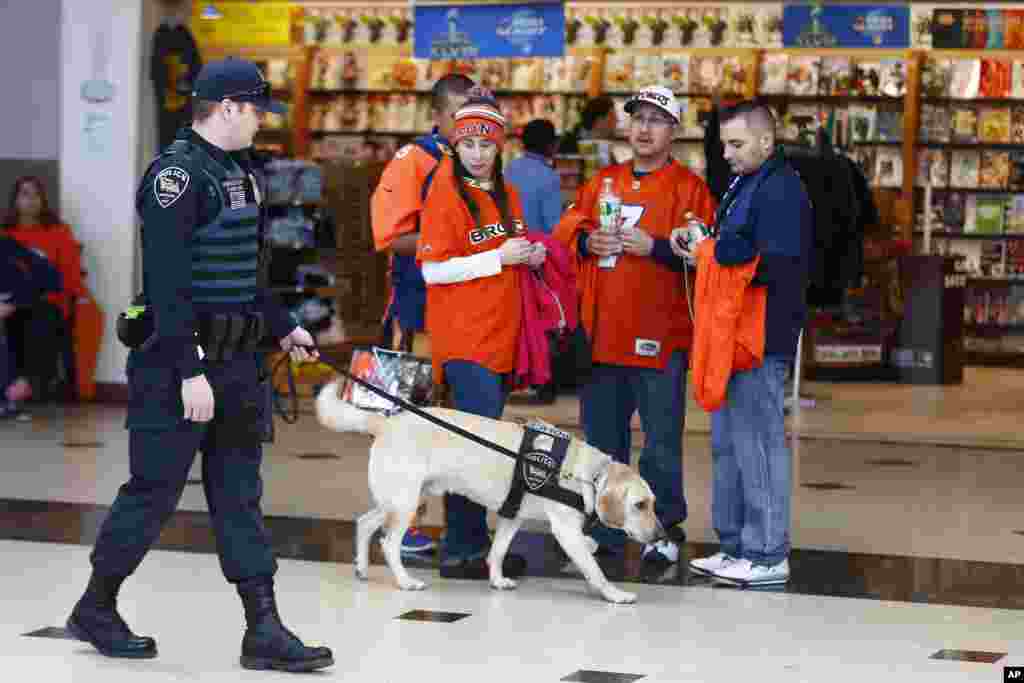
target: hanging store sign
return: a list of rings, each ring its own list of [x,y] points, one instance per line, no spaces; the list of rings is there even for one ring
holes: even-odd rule
[[[785,5],[783,12],[783,45],[787,47],[828,48],[904,48],[910,45],[910,7],[867,5],[827,5],[819,3],[804,5]]]
[[[219,2],[194,2],[191,25],[197,43],[203,47],[233,48],[248,47],[284,47],[290,45],[293,3],[283,2],[253,2],[236,0]]]
[[[418,6],[415,9],[414,34],[414,52],[416,57],[430,59],[456,59],[563,56],[565,39],[565,12],[561,1],[531,4]]]

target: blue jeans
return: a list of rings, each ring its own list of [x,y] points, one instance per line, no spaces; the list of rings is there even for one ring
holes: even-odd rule
[[[792,476],[792,456],[785,439],[784,422],[784,389],[790,358],[769,356],[761,367],[733,375],[728,383],[726,404],[712,415],[713,492],[712,509],[713,524],[720,540],[722,552],[758,564],[773,565],[787,558],[790,550],[790,515]]]
[[[631,420],[634,412],[639,412],[645,436],[645,442],[639,462],[639,473],[647,481],[656,497],[656,515],[666,529],[685,520],[688,514],[683,487],[682,438],[686,404],[685,395],[686,372],[688,357],[684,351],[674,352],[664,370],[610,365],[595,365],[591,377],[581,392],[581,418],[587,442],[613,458],[617,462],[629,465],[631,449]],[[598,525],[591,534],[601,545],[614,549],[621,548],[626,540],[624,532]]]
[[[473,362],[461,360],[445,362],[444,369],[446,381],[450,388],[455,409],[473,414],[495,419],[501,418],[507,396],[503,376]],[[457,494],[445,494],[446,525],[445,541],[442,547],[442,560],[456,560],[473,559],[482,555],[487,551],[490,540],[488,531],[485,507]]]

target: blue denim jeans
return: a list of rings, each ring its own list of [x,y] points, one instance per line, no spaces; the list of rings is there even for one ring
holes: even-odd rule
[[[688,357],[682,350],[674,352],[664,370],[610,365],[595,365],[591,378],[581,390],[581,418],[587,442],[613,458],[617,462],[629,465],[631,449],[631,420],[634,412],[639,412],[646,441],[639,460],[639,473],[647,481],[656,497],[656,514],[666,529],[685,520],[688,514],[683,487],[682,438],[685,415],[685,388]],[[597,525],[591,535],[602,545],[613,550],[623,547],[626,539],[624,532]]]
[[[733,375],[729,381],[725,406],[712,414],[713,498],[712,503],[713,524],[720,540],[722,552],[760,564],[773,565],[787,558],[790,550],[790,515],[792,476],[792,454],[786,443],[784,427],[784,390],[790,358],[768,356],[761,367]]]
[[[444,369],[446,381],[450,388],[455,409],[489,418],[498,419],[502,415],[507,395],[503,376],[473,362],[461,360],[445,362]],[[486,553],[490,543],[485,507],[457,494],[445,494],[445,505],[446,523],[445,539],[441,549],[443,560],[454,560],[473,559]]]

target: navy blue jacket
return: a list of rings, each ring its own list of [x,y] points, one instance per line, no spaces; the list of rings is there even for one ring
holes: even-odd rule
[[[802,181],[780,152],[775,154],[754,173],[735,178],[719,207],[716,220],[719,234],[715,252],[716,258],[721,265],[736,265],[749,262],[759,254],[761,258],[753,284],[767,288],[767,306],[765,326],[765,355],[794,357],[799,334],[807,319],[806,292],[814,228],[812,207]]]
[[[45,293],[62,291],[62,275],[46,258],[27,248],[11,238],[0,236],[0,301],[18,306],[31,305]]]

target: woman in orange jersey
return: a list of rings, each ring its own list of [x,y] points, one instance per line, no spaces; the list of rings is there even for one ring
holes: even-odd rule
[[[45,397],[55,374],[57,354],[71,346],[60,339],[61,334],[71,334],[67,324],[74,302],[86,293],[81,277],[80,246],[70,228],[50,209],[42,179],[31,176],[24,176],[16,180],[11,191],[7,213],[0,229],[7,236],[44,257],[62,274],[63,290],[51,293],[31,306],[21,307],[7,319],[7,335],[19,374],[32,379],[37,397]],[[65,363],[73,366],[73,358],[65,357]]]
[[[501,171],[501,151],[505,138],[505,121],[496,102],[486,91],[474,89],[456,115],[451,141],[455,148],[455,157],[445,158],[438,168],[423,206],[417,255],[427,287],[426,328],[431,341],[435,383],[446,382],[456,409],[491,418],[499,418],[503,411],[522,326],[522,303],[518,269],[524,264],[540,266],[546,255],[543,246],[528,243],[519,199],[512,185],[506,183]],[[461,496],[449,493],[445,498],[447,532],[442,548],[442,577],[486,579],[489,573],[485,562],[489,541],[485,508]],[[521,556],[507,554],[503,570],[506,576],[520,576],[526,564]]]

